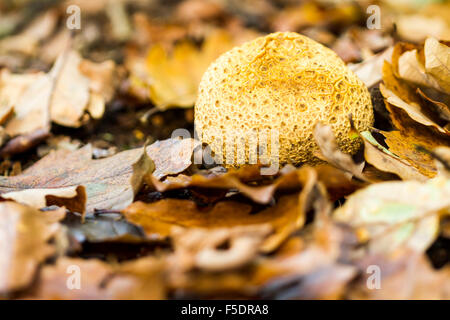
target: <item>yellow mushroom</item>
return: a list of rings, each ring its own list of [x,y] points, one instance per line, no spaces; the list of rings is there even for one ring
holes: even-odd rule
[[[238,158],[239,150],[244,150],[244,163],[252,162],[251,152],[255,143],[255,133],[275,131],[278,133],[279,145],[278,155],[280,164],[316,163],[317,159],[314,154],[318,149],[313,137],[313,130],[316,123],[320,122],[331,126],[342,151],[353,155],[360,147],[361,141],[350,136],[350,123],[347,115],[352,114],[356,129],[365,131],[373,124],[374,118],[370,95],[365,85],[345,64],[333,51],[307,37],[291,32],[279,32],[255,39],[225,53],[209,66],[202,78],[195,107],[195,125],[202,141],[208,144],[216,154],[222,154],[223,162],[229,166],[239,166]],[[234,135],[242,144],[237,147],[225,144]],[[226,154],[231,152],[235,154],[233,163],[225,160]]]

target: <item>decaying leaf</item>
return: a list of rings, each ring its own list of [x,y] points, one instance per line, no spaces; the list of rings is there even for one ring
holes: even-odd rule
[[[437,168],[439,174],[445,176],[450,177],[450,148],[448,147],[439,147],[434,150],[435,158],[437,159],[435,160]]]
[[[448,24],[448,20],[445,15],[449,13],[444,6],[436,12],[442,12],[443,16],[436,16],[436,13],[432,16],[427,16],[422,14],[402,15],[396,19],[397,31],[402,38],[409,41],[420,42],[431,36],[443,39],[450,37],[450,27]]]
[[[58,57],[56,64],[62,64],[61,72],[56,82],[51,99],[50,110],[51,120],[56,123],[66,126],[73,127],[77,127],[81,124],[79,121],[84,113],[89,101],[89,79],[82,74],[79,68],[82,58],[76,51],[67,51]]]
[[[0,202],[0,237],[1,241],[0,260],[0,293],[5,293],[25,288],[30,284],[34,277],[38,266],[47,258],[55,253],[55,247],[47,242],[54,237],[60,228],[58,221],[64,218],[65,211],[61,210],[42,212],[30,207],[9,201],[5,202]]]
[[[77,0],[49,1],[24,0],[0,2],[0,200],[0,299],[450,299],[450,271],[448,266],[450,230],[450,71],[449,3],[429,4],[430,0],[416,1],[377,1],[370,9],[366,0],[338,4],[331,1],[256,0],[208,1]],[[318,123],[310,139],[318,147],[312,164],[289,163],[269,176],[263,165],[246,165],[233,169],[207,162],[208,143],[173,137],[196,128],[194,110],[167,110],[173,108],[191,108],[196,102],[199,83],[210,63],[229,48],[270,32],[289,31],[300,33],[332,49],[349,66],[369,89],[363,98],[372,103],[374,120],[367,131],[358,132],[348,111],[350,130],[346,136],[334,136],[332,128]],[[295,55],[290,45],[298,37],[291,33],[287,40],[256,45],[253,58],[267,61],[267,66],[253,69],[250,79],[266,90],[265,75],[278,65],[290,64],[285,57],[272,59],[283,48]],[[274,90],[294,82],[269,75]],[[240,93],[230,91],[212,105],[220,106]],[[340,139],[353,142],[357,153],[348,154]],[[310,58],[315,70],[324,64],[313,52]],[[70,14],[69,5],[77,5],[83,15]],[[259,99],[254,87],[248,89],[248,99]],[[147,138],[156,143],[139,148]],[[291,144],[287,153],[299,151]],[[233,75],[242,80],[242,69]],[[250,101],[251,112],[259,101]],[[234,59],[225,62],[233,68]],[[308,90],[301,94],[313,97]]]
[[[384,253],[392,252],[404,247],[420,252],[424,252],[436,238],[438,231],[440,215],[450,214],[450,179],[440,176],[424,182],[411,181],[399,182],[386,182],[374,184],[351,195],[343,206],[338,208],[334,213],[334,218],[338,221],[344,222],[359,230],[362,242],[367,242],[371,252]]]

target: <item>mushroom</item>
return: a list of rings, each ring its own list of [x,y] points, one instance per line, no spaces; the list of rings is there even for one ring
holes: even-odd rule
[[[361,140],[350,135],[351,125],[349,119],[350,113],[357,131],[367,130],[373,123],[374,118],[370,95],[365,85],[345,64],[333,51],[309,38],[293,32],[279,32],[257,38],[225,53],[212,63],[202,77],[195,107],[195,126],[202,142],[209,144],[213,152],[221,157],[226,166],[238,166],[243,163],[252,163],[255,142],[261,144],[261,132],[266,131],[266,137],[272,137],[268,132],[273,131],[277,132],[278,143],[278,159],[280,164],[318,163],[318,158],[314,155],[319,149],[313,138],[313,129],[318,122],[331,126],[342,151],[352,155],[360,148]],[[239,145],[227,144],[231,137],[242,143]],[[242,156],[244,160],[239,163],[239,150],[244,150]],[[226,155],[232,152],[232,161],[227,161]],[[271,160],[266,157],[266,162]]]

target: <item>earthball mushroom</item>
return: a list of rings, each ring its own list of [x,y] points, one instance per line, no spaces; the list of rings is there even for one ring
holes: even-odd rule
[[[374,118],[370,95],[365,85],[345,64],[336,53],[308,37],[292,32],[278,32],[254,39],[225,53],[212,63],[202,77],[195,107],[195,128],[201,141],[208,144],[213,152],[223,158],[223,163],[227,166],[239,166],[238,155],[240,151],[245,163],[252,163],[252,154],[256,139],[260,139],[262,131],[275,131],[279,140],[278,159],[280,164],[290,163],[294,164],[319,162],[314,153],[319,149],[313,137],[313,129],[318,122],[329,124],[332,128],[339,146],[344,153],[353,154],[360,148],[361,140],[350,135],[351,125],[349,119],[350,113],[357,131],[365,131],[373,124]],[[233,136],[241,141],[240,145],[227,144],[226,140]],[[225,156],[230,153],[235,154],[234,162],[226,161]],[[266,145],[269,150],[271,145],[269,140]],[[266,133],[270,140],[271,135]]]

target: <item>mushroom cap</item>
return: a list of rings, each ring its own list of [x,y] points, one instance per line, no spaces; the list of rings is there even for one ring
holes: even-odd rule
[[[315,163],[319,161],[314,155],[319,149],[313,138],[313,130],[317,122],[331,125],[341,151],[351,154],[355,153],[361,145],[361,140],[350,136],[349,114],[351,114],[357,131],[367,130],[373,123],[374,118],[370,95],[365,85],[345,64],[333,51],[309,38],[293,32],[277,32],[248,42],[225,53],[212,63],[204,74],[200,83],[198,96],[195,106],[195,127],[203,143],[208,143],[217,156],[223,155],[223,163],[230,165],[230,160],[226,161],[226,154],[231,152],[236,155],[231,166],[237,166],[238,152],[236,148],[226,144],[226,140],[234,135],[243,142],[245,153],[245,163],[249,163],[256,132],[260,134],[264,129],[269,139],[267,146],[270,154],[270,130],[277,130],[279,139],[279,164]],[[271,160],[266,157],[262,162]]]

